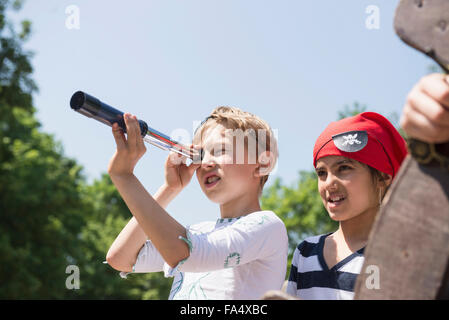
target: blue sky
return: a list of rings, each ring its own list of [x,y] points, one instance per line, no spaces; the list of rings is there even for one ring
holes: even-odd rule
[[[157,130],[169,135],[175,130],[183,129],[193,134],[193,124],[204,119],[217,105],[235,106],[256,114],[268,121],[278,132],[280,155],[275,177],[281,177],[288,185],[297,179],[299,170],[310,170],[312,166],[312,152],[314,141],[330,121],[336,120],[338,111],[356,101],[388,117],[395,113],[400,115],[407,93],[433,63],[429,59],[402,43],[393,31],[393,14],[398,1],[386,0],[318,0],[314,1],[210,0],[117,1],[105,0],[27,0],[21,11],[10,15],[14,20],[29,19],[32,23],[32,35],[25,47],[33,52],[34,78],[40,89],[34,96],[34,103],[44,131],[51,133],[63,144],[66,156],[75,158],[84,168],[84,172],[90,182],[106,171],[108,162],[116,149],[110,128],[73,112],[69,106],[70,97],[76,90],[82,90],[121,110],[133,113]],[[219,217],[219,207],[206,199],[194,177],[191,184],[166,208],[178,221],[186,225]],[[163,182],[163,165],[168,152],[149,146],[145,155],[136,168],[136,174],[149,192],[154,193]],[[66,7],[76,5],[79,10],[79,29],[68,29]],[[372,4],[379,9],[379,29],[368,29],[365,24],[370,15],[365,9]]]

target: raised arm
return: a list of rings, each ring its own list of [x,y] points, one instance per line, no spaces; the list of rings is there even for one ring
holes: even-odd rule
[[[142,157],[146,150],[140,133],[140,129],[136,118],[126,113],[124,117],[127,128],[127,139],[118,126],[114,125],[112,130],[117,146],[117,150],[110,162],[108,172],[114,184],[136,220],[131,220],[116,240],[116,247],[121,250],[112,250],[110,255],[111,265],[127,269],[122,271],[130,271],[131,266],[130,261],[134,262],[139,249],[148,237],[166,262],[173,267],[189,256],[189,250],[187,244],[178,237],[186,237],[186,229],[169,215],[164,208],[189,182],[194,172],[199,165],[193,165],[187,166],[183,163],[173,164],[168,157],[165,168],[166,172],[166,182],[153,199],[133,173],[134,168],[138,161]],[[125,253],[122,249],[131,243],[129,248],[132,253]]]

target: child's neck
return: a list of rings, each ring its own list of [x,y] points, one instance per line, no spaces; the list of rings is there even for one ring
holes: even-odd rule
[[[363,213],[351,219],[344,221],[340,221],[339,229],[335,232],[335,236],[343,240],[350,246],[358,247],[362,247],[366,246],[370,232],[376,216],[378,209],[376,208]]]
[[[221,218],[234,218],[246,215],[254,212],[261,211],[261,209],[258,197],[250,197],[245,195],[241,197],[234,199],[226,203],[220,204],[220,208]]]

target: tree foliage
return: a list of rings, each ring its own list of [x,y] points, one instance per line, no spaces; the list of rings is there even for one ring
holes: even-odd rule
[[[273,210],[282,219],[286,226],[289,240],[289,261],[288,266],[290,266],[293,252],[296,246],[305,238],[312,235],[316,235],[336,230],[339,225],[328,217],[329,216],[323,205],[318,191],[316,175],[314,171],[300,171],[296,182],[289,186],[283,184],[281,179],[277,178],[274,182],[264,193],[262,199],[262,207],[266,210]]]
[[[118,299],[168,299],[171,284],[171,280],[165,278],[162,273],[130,274],[126,280],[119,277],[117,271],[102,263],[111,244],[132,216],[123,200],[107,174],[103,174],[100,179],[94,181],[92,185],[86,185],[81,193],[90,210],[86,214],[85,219],[87,223],[80,234],[81,244],[81,249],[84,254],[80,263],[84,271],[83,282],[76,297],[88,299],[96,299],[104,297]]]
[[[76,161],[65,156],[61,145],[52,135],[42,132],[33,107],[32,95],[38,89],[31,77],[33,70],[30,61],[32,54],[23,50],[23,44],[31,33],[31,24],[27,21],[21,23],[21,32],[16,32],[15,27],[6,17],[7,11],[20,9],[21,1],[0,0],[0,212],[0,298],[15,299],[105,299],[112,298],[135,299],[167,299],[171,282],[160,274],[130,275],[128,280],[121,279],[116,271],[103,263],[109,246],[131,216],[123,202],[107,176],[103,176],[91,185],[87,184],[80,165]],[[80,290],[69,290],[66,286],[67,275],[66,267],[75,264],[80,270]]]

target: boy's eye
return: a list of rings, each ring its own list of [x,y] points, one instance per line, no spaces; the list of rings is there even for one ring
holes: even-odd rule
[[[346,165],[341,165],[339,168],[340,171],[343,171],[352,169],[350,166]]]

